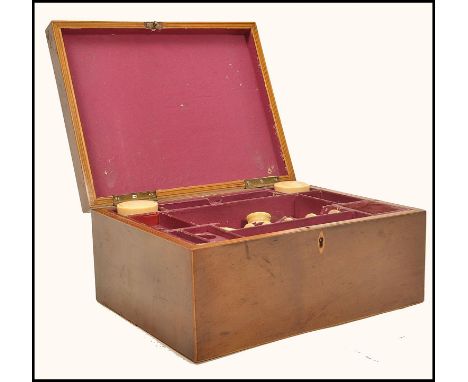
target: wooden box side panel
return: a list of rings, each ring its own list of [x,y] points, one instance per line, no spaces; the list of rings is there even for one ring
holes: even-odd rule
[[[58,55],[56,42],[54,37],[53,28],[53,24],[51,23],[46,30],[46,35],[50,54],[57,85],[60,100],[66,128],[67,136],[71,153],[74,170],[79,193],[82,210],[84,212],[90,212],[90,202],[85,182],[84,175],[81,163],[71,115],[66,93],[64,81]]]
[[[194,320],[192,262],[192,253],[189,249],[141,230],[93,210],[92,212],[96,299],[101,303],[149,333],[188,358],[193,360],[195,356],[194,335]]]
[[[304,332],[344,323],[422,302],[424,297],[425,227],[425,211],[417,211],[408,214],[335,225],[320,229],[292,233],[243,242],[226,246],[195,250],[194,255],[194,282],[198,362]],[[323,234],[323,247],[319,250],[319,239]]]

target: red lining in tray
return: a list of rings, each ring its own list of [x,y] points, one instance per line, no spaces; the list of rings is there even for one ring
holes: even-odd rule
[[[321,224],[359,218],[383,213],[387,213],[404,210],[406,207],[396,206],[379,201],[362,199],[335,192],[320,190],[313,190],[309,192],[296,194],[280,194],[269,189],[210,196],[203,198],[194,198],[172,203],[160,203],[161,211],[155,214],[137,215],[130,218],[175,236],[196,244],[220,241],[278,231],[311,226]],[[262,211],[269,212],[272,216],[272,224],[244,228],[246,215],[254,211]],[[294,217],[293,221],[280,221],[285,216]],[[306,214],[312,212],[318,215],[314,217],[305,218]],[[226,231],[221,227],[230,227],[235,231]],[[341,212],[329,214],[329,210],[337,210]],[[320,196],[325,199],[321,199],[314,196]]]

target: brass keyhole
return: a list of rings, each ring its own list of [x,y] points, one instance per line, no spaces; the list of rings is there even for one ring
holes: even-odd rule
[[[324,240],[323,237],[320,237],[319,240],[319,248],[323,248],[323,244]]]

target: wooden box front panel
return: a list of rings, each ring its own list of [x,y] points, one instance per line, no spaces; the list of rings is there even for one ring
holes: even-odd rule
[[[195,358],[194,337],[192,270],[192,251],[171,241],[167,240],[95,211],[92,210],[94,258],[96,290],[96,297],[99,302],[133,323],[190,359]]]
[[[418,210],[409,213],[361,221],[351,221],[327,227],[248,240],[194,251],[194,288],[196,327],[197,361],[205,360],[304,332],[340,324],[422,302],[424,298],[425,212]],[[323,250],[319,249],[318,240],[323,233]]]

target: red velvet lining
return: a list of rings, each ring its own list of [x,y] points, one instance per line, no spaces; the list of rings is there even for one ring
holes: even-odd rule
[[[211,195],[205,198],[190,198],[177,202],[160,204],[160,213],[141,215],[130,218],[196,244],[228,240],[245,236],[250,236],[321,224],[365,217],[373,215],[403,210],[408,208],[373,200],[365,200],[358,197],[351,197],[340,193],[318,189],[314,189],[310,192],[289,195],[277,193],[270,189],[265,189],[218,195]],[[272,224],[264,225],[248,228],[244,228],[246,215],[254,211],[262,211],[269,212],[272,216]],[[315,217],[305,218],[306,213],[315,212]],[[281,218],[287,216],[295,219],[291,221],[282,221]],[[234,229],[234,231],[226,231],[221,228],[226,226]],[[339,210],[339,213],[328,214],[330,210]]]
[[[276,193],[270,190],[257,190],[253,191],[236,193],[225,195],[220,195],[210,196],[209,199],[212,203],[224,203],[238,201],[258,198],[263,197],[274,196]]]
[[[302,195],[306,195],[338,203],[344,203],[357,201],[361,200],[361,199],[354,197],[333,192],[322,190],[312,190],[312,191],[301,193]]]
[[[169,203],[163,203],[159,205],[159,209],[162,211],[168,211],[178,209],[188,208],[206,205],[210,205],[210,203],[209,199],[205,198],[194,198],[192,199],[175,202]]]
[[[352,219],[352,218],[356,217],[354,212],[343,212],[343,213],[327,215],[319,215],[315,217],[307,218],[303,218],[296,220],[277,223],[276,224],[264,225],[248,228],[243,229],[235,232],[242,236],[253,236],[255,235],[292,229],[334,222]]]
[[[124,29],[89,29],[71,30],[64,29],[63,36],[91,168],[95,190],[98,197],[142,191],[200,185],[273,175],[287,175],[252,36],[249,31],[231,30],[168,30],[156,31]]]
[[[222,241],[228,239],[237,238],[242,237],[235,233],[226,231],[213,225],[208,225],[204,226],[197,226],[190,228],[183,229],[184,231],[189,233],[194,234],[208,242],[215,241]]]
[[[368,213],[373,215],[378,214],[394,212],[403,210],[404,208],[387,204],[382,202],[366,200],[359,201],[347,203],[343,203],[343,206],[347,207],[347,208]]]
[[[152,227],[159,230],[168,230],[184,228],[194,226],[191,224],[183,221],[166,214],[162,213],[150,213],[152,214],[147,214],[130,216],[130,219],[143,223]]]
[[[169,212],[172,216],[194,225],[217,224],[237,229],[243,228],[247,222],[245,218],[248,214],[254,211],[262,211],[270,213],[272,217],[271,221],[275,222],[283,217],[287,216],[297,218],[304,218],[305,215],[312,212],[316,214],[320,214],[323,207],[330,203],[329,202],[305,196],[295,195],[283,195],[272,197],[263,197],[259,198],[233,202],[218,205],[204,206],[179,210]]]

